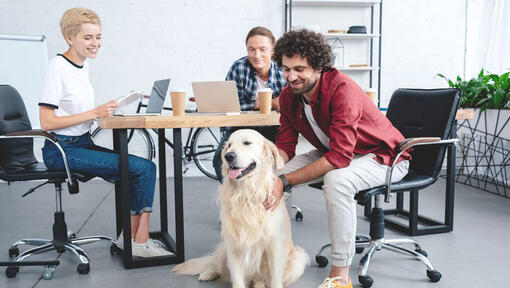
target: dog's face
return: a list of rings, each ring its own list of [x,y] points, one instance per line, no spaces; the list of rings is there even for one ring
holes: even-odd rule
[[[248,129],[234,131],[225,143],[222,153],[223,167],[223,173],[224,179],[229,178],[233,180],[239,180],[250,176],[256,174],[259,169],[274,169],[279,170],[283,168],[284,163],[277,150],[276,146],[256,131]]]

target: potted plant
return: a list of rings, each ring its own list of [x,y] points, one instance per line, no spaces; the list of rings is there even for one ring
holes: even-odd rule
[[[450,87],[462,90],[461,108],[475,108],[474,120],[465,120],[458,124],[458,135],[461,140],[460,149],[461,161],[458,172],[457,179],[467,184],[505,196],[510,198],[510,71],[501,75],[487,73],[482,69],[478,76],[466,81],[458,76],[454,82],[441,74],[436,74],[447,81]]]

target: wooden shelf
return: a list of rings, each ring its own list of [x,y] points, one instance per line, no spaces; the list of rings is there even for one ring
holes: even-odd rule
[[[367,7],[371,7],[375,5],[379,4],[382,2],[379,0],[365,0],[361,1],[351,0],[315,0],[317,1],[311,0],[293,0],[292,3],[293,6],[348,6]]]
[[[380,34],[365,34],[345,33],[324,33],[323,36],[328,39],[332,39],[336,38],[343,39],[364,39],[375,38],[380,37]]]
[[[334,67],[341,71],[364,71],[379,70],[379,67],[372,66],[366,67],[350,67],[346,66],[348,67]]]

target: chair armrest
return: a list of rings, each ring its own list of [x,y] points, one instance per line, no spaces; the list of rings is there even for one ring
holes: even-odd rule
[[[4,135],[8,137],[11,136],[36,136],[45,138],[54,142],[57,142],[57,138],[53,135],[43,130],[39,129],[32,129],[34,130],[20,131],[6,134]]]
[[[397,147],[398,153],[393,162],[387,174],[386,180],[387,184],[386,187],[387,187],[385,195],[385,202],[388,203],[390,202],[391,192],[391,180],[394,167],[404,152],[411,148],[415,146],[436,145],[453,145],[460,141],[457,138],[441,140],[441,138],[437,137],[418,137],[414,138],[408,138],[401,142]]]
[[[73,180],[68,164],[67,158],[65,153],[61,146],[59,145],[56,137],[55,136],[40,129],[36,129],[32,130],[20,131],[9,133],[4,135],[0,135],[0,139],[28,138],[43,138],[48,140],[56,146],[60,152],[62,156],[67,176],[67,182],[70,194],[75,194],[79,192],[78,183],[76,180]]]

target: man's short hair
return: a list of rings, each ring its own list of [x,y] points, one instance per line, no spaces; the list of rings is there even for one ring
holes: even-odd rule
[[[296,55],[308,58],[308,62],[312,68],[316,70],[322,68],[323,71],[331,69],[332,56],[331,55],[331,49],[322,35],[305,29],[298,30],[292,30],[287,32],[276,42],[274,50],[273,59],[279,67],[282,67],[282,56],[292,57]]]
[[[271,40],[271,44],[274,46],[276,40],[273,34],[270,30],[266,28],[261,26],[257,26],[257,27],[252,28],[248,33],[246,37],[245,43],[246,45],[249,39],[250,38],[254,36],[264,36],[270,39]]]
[[[69,37],[73,37],[77,35],[81,29],[81,25],[85,23],[89,23],[101,25],[101,23],[98,15],[94,12],[89,9],[85,8],[75,7],[77,8],[72,8],[65,11],[60,21],[61,32],[64,38]]]

